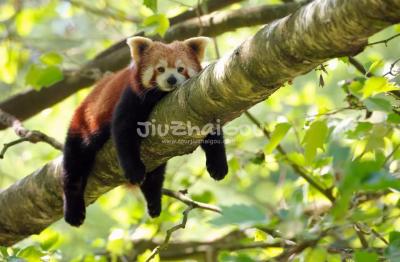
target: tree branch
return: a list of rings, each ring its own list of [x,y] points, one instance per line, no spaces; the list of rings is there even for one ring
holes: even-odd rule
[[[237,229],[217,238],[209,240],[201,241],[170,242],[167,249],[162,249],[159,254],[161,259],[189,259],[191,258],[204,259],[210,249],[217,251],[227,250],[234,251],[248,249],[259,249],[274,248],[278,247],[285,248],[293,247],[295,243],[283,239],[278,241],[270,242],[243,243],[243,240],[247,238],[247,236],[243,230]],[[132,257],[132,261],[138,258],[136,257],[148,249],[152,249],[160,245],[159,241],[141,239],[134,242],[134,249]]]
[[[246,109],[267,98],[287,81],[308,72],[322,63],[332,58],[358,54],[366,46],[368,37],[382,29],[400,21],[400,0],[317,0],[298,10],[291,15],[266,26],[235,49],[233,53],[208,66],[198,75],[187,81],[184,85],[168,95],[156,106],[150,117],[157,124],[170,126],[173,121],[178,121],[184,125],[203,127],[218,120],[223,124],[241,115]],[[0,193],[0,245],[10,245],[32,234],[39,232],[62,216],[61,156]],[[141,154],[147,170],[151,170],[175,156],[192,152],[203,138],[205,134],[188,134],[177,137],[170,131],[164,137],[151,136],[143,140]],[[91,204],[101,195],[126,181],[118,165],[116,153],[110,140],[98,154],[85,194],[86,205]]]
[[[163,194],[174,198],[179,200],[187,205],[187,208],[183,212],[183,217],[181,223],[167,230],[165,238],[163,242],[155,247],[150,255],[146,260],[146,262],[150,261],[158,254],[164,249],[168,246],[171,237],[174,232],[182,228],[182,229],[186,227],[187,222],[189,213],[194,209],[198,208],[207,210],[219,213],[221,213],[221,209],[218,207],[199,202],[193,200],[188,197],[181,191],[177,192],[167,189],[163,189]]]
[[[167,189],[164,188],[162,192],[164,196],[165,195],[174,198],[180,201],[189,206],[193,206],[194,208],[198,208],[215,212],[220,213],[221,213],[221,209],[218,207],[211,205],[195,201],[186,196],[186,194],[180,191],[177,192]]]
[[[202,16],[200,18],[193,18],[173,26],[169,29],[164,37],[166,41],[171,41],[175,39],[184,39],[192,36],[198,34],[200,27],[202,31],[202,35],[211,36],[216,36],[239,28],[265,24],[288,15],[310,1],[297,2],[294,2],[276,5],[262,5],[260,6],[243,8],[238,10],[231,10],[218,12]]]
[[[34,130],[32,131],[25,128],[19,120],[15,117],[5,112],[0,109],[0,124],[13,128],[14,132],[21,138],[17,140],[13,141],[9,143],[5,143],[3,148],[0,153],[0,159],[4,158],[4,155],[8,148],[15,145],[23,142],[28,141],[32,143],[43,142],[48,144],[54,148],[59,150],[63,150],[63,145],[55,139],[39,131]]]
[[[244,0],[217,0],[219,1],[211,0],[205,0],[207,1],[203,1],[200,5],[190,9],[187,11],[174,17],[169,19],[171,25],[179,23],[198,16],[198,14],[207,14],[223,8],[232,4],[237,3],[242,1]]]

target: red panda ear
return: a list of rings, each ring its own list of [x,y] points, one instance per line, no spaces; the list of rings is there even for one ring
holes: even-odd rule
[[[140,59],[146,49],[147,50],[153,43],[154,42],[150,39],[143,37],[130,37],[132,38],[128,38],[127,41],[126,41],[130,49],[131,56],[133,60],[137,63],[139,63]]]
[[[202,61],[204,57],[205,51],[205,49],[207,45],[210,40],[210,38],[206,37],[192,37],[194,38],[190,38],[184,41],[184,44],[191,48],[191,49],[196,55],[199,61]]]

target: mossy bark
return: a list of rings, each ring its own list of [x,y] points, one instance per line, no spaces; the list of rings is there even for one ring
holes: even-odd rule
[[[366,44],[368,37],[382,29],[400,21],[400,0],[316,0],[306,6],[297,10],[291,15],[265,26],[254,36],[248,39],[230,54],[205,68],[200,74],[169,95],[157,105],[150,118],[155,120],[159,124],[169,124],[173,121],[190,122],[192,126],[201,126],[219,121],[223,124],[239,116],[245,110],[268,97],[286,82],[311,70],[323,62],[335,57],[354,55],[362,51]],[[60,157],[0,193],[0,245],[10,245],[34,233],[38,233],[62,216],[62,192],[60,184]],[[175,156],[193,152],[202,136],[187,135],[175,137],[170,133],[163,137],[153,136],[143,141],[142,157],[149,170]],[[90,177],[86,194],[87,204],[92,203],[102,194],[124,182],[116,157],[115,151],[110,140],[97,156],[95,167]],[[192,144],[180,143],[164,143],[178,139],[192,141]]]

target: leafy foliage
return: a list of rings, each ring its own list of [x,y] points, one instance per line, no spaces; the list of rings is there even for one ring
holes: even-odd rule
[[[151,9],[155,12],[157,12],[157,0],[143,0],[143,4],[147,7]]]

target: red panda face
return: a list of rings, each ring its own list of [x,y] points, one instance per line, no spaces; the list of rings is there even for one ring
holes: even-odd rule
[[[173,90],[189,78],[198,73],[201,69],[200,61],[204,58],[204,53],[208,38],[202,37],[191,38],[185,41],[177,41],[170,44],[166,44],[159,42],[154,42],[148,38],[138,37],[133,37],[126,40],[131,50],[132,61],[137,65],[139,77],[141,83],[144,88],[150,88],[155,87],[168,92]]]

